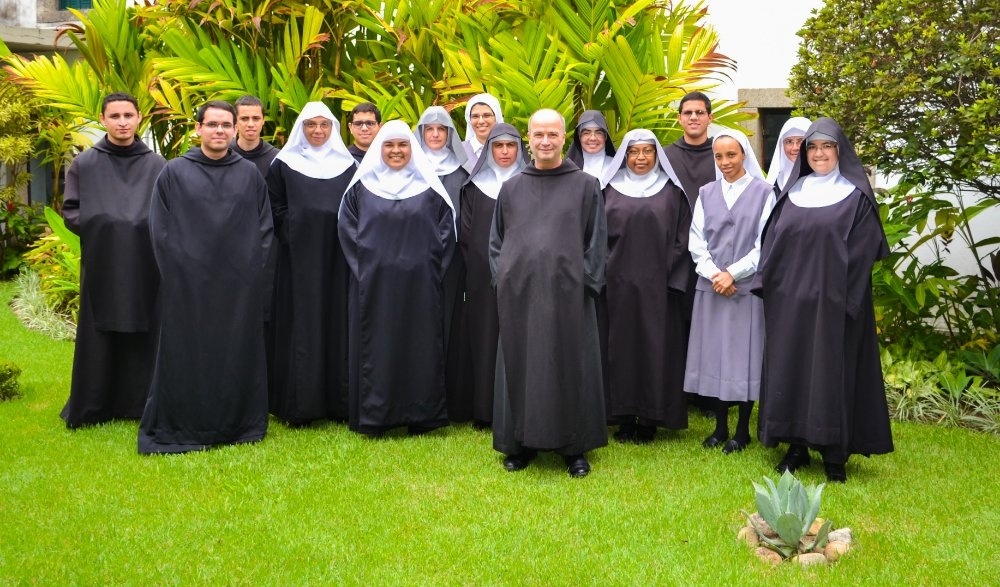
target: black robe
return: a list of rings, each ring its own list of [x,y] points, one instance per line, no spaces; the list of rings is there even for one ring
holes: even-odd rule
[[[348,147],[348,150],[357,163],[360,164],[365,155],[368,152],[359,148],[356,144],[353,144]]]
[[[441,196],[430,189],[409,198],[392,200],[378,196],[357,181],[345,195],[339,219],[339,236],[351,274],[349,310],[349,424],[352,430],[364,433],[379,433],[398,426],[439,427],[449,423],[446,407],[443,280],[455,246],[454,220],[452,210]]]
[[[257,147],[249,151],[244,150],[239,147],[237,140],[234,139],[230,146],[234,152],[254,164],[258,169],[263,177],[267,176],[271,163],[280,151],[268,142],[261,140]]]
[[[711,138],[699,145],[689,145],[682,136],[663,150],[678,177],[684,192],[687,196],[691,209],[693,210],[701,187],[716,180],[716,171]]]
[[[268,274],[267,261],[272,238],[272,219],[265,180],[254,165],[231,151],[218,161],[207,157],[196,147],[166,164],[154,186],[149,221],[154,253],[161,277],[162,304],[159,343],[150,393],[139,429],[139,453],[186,452],[217,444],[261,440],[267,429],[267,380],[263,331],[264,292]]]
[[[607,325],[607,336],[605,360],[609,420],[624,416],[636,416],[646,425],[656,425],[674,429],[687,428],[687,406],[683,388],[686,357],[687,338],[684,326],[684,295],[688,286],[688,238],[691,219],[691,211],[684,193],[670,181],[657,195],[639,198],[626,196],[609,186],[604,189],[608,231],[607,287],[602,298]]]
[[[272,316],[273,340],[273,355],[269,361],[269,404],[272,414],[287,422],[300,425],[319,419],[346,420],[348,413],[347,390],[348,386],[347,347],[348,328],[347,301],[350,275],[337,234],[338,213],[343,195],[356,169],[354,164],[337,177],[326,179],[311,178],[290,168],[285,162],[279,159],[272,164],[267,179],[277,241],[277,258]]]
[[[483,193],[475,183],[470,182],[464,187],[459,240],[465,263],[465,285],[466,347],[471,362],[470,391],[472,407],[472,417],[476,422],[491,423],[493,416],[493,403],[499,330],[496,295],[493,287],[489,261],[489,243],[496,201]]]
[[[466,302],[464,287],[466,269],[463,255],[454,254],[446,272],[444,282],[447,407],[449,419],[455,422],[464,422],[472,419],[471,360],[469,354],[467,329]],[[451,173],[439,177],[454,205],[456,222],[460,219],[463,203],[463,187],[469,179],[469,174],[464,168],[460,167]]]
[[[874,262],[882,254],[884,238],[876,207],[857,189],[843,201],[825,207],[800,208],[783,195],[772,212],[762,243],[761,259],[750,291],[763,298],[766,335],[758,431],[762,445],[771,446],[784,442],[807,445],[835,455],[834,462],[853,454],[879,454],[893,451],[879,352],[871,290],[871,272]]]
[[[533,164],[503,184],[498,197],[490,241],[490,261],[497,292],[500,339],[493,420],[494,448],[505,454],[517,454],[525,448],[555,451],[565,456],[580,454],[607,444],[599,342],[595,300],[603,287],[607,240],[606,218],[599,181],[566,159],[557,169],[538,170]]]
[[[137,139],[128,147],[113,145],[104,137],[74,160],[67,173],[63,212],[67,227],[81,237],[82,257],[82,278],[76,342],[70,396],[60,415],[70,428],[117,419],[137,419],[141,417],[148,393],[152,369],[158,319],[157,298],[159,279],[150,242],[148,223],[150,194],[155,180],[166,161]]]

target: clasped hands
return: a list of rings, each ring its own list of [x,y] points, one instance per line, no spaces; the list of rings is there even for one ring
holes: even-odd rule
[[[721,271],[714,274],[711,278],[713,290],[718,294],[726,297],[730,297],[736,293],[737,289],[735,285],[733,276],[727,271]]]

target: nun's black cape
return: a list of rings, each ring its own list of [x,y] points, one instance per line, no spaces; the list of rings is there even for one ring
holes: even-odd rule
[[[267,176],[271,163],[280,151],[275,147],[266,141],[261,140],[257,147],[249,151],[247,151],[239,147],[237,140],[234,139],[230,146],[235,153],[246,159],[255,165],[263,177]]]
[[[347,362],[348,324],[347,302],[350,274],[337,234],[339,209],[343,194],[357,169],[354,164],[338,176],[327,179],[312,178],[294,170],[280,159],[272,164],[267,179],[277,241],[277,258],[272,316],[274,339],[274,349],[271,363],[269,402],[271,412],[280,419],[293,424],[304,424],[319,419],[346,420],[348,415],[348,366]]]
[[[688,286],[688,237],[691,220],[691,211],[684,193],[671,180],[660,192],[648,197],[630,197],[619,192],[609,185],[605,190],[609,248],[606,273],[607,287],[602,298],[607,322],[606,369],[608,415],[610,419],[626,416],[638,416],[645,424],[683,430],[688,425],[686,397],[683,388],[686,357],[687,335],[684,325],[684,295]]]
[[[359,181],[345,195],[339,223],[339,235],[351,274],[350,295],[350,344],[349,423],[352,430],[364,433],[377,433],[405,424],[428,429],[448,424],[446,406],[443,279],[455,247],[454,217],[451,209],[441,195],[431,189],[406,199],[392,200],[375,195]]]
[[[149,237],[148,219],[150,195],[155,180],[166,161],[137,139],[129,146],[114,145],[104,137],[74,160],[67,173],[63,212],[67,227],[81,237],[83,275],[70,396],[61,414],[69,428],[117,419],[137,419],[141,417],[151,378],[157,326],[157,297],[159,279]]]
[[[874,195],[857,156],[840,127],[832,119],[822,118],[813,123],[805,138],[818,131],[838,139],[840,173],[858,188],[845,199],[826,207],[804,208],[795,205],[787,195],[798,179],[812,173],[804,149],[765,227],[760,262],[750,291],[763,299],[766,337],[758,432],[762,445],[773,446],[780,442],[808,445],[833,456],[832,462],[845,459],[851,454],[883,454],[893,450],[876,330],[871,289],[871,273],[874,262],[889,254]]]
[[[466,269],[464,257],[459,254],[454,254],[445,275],[444,282],[446,365],[447,407],[449,419],[455,422],[464,422],[473,419],[473,410],[471,361],[467,333],[466,299],[464,289]],[[469,179],[469,173],[461,166],[452,172],[439,177],[455,207],[456,220],[460,218],[463,205],[463,187]]]
[[[616,149],[611,139],[610,131],[605,117],[599,110],[587,110],[582,113],[574,130],[574,138],[567,150],[566,159],[570,160],[580,168],[583,169],[583,150],[581,137],[582,127],[590,123],[596,123],[605,134],[604,155],[608,157],[614,157]]]
[[[607,233],[603,199],[597,179],[580,170],[575,164],[565,159],[558,168],[541,170],[532,164],[504,183],[498,197],[490,243],[490,261],[496,285],[500,334],[493,424],[494,448],[505,454],[518,454],[525,448],[551,450],[566,456],[580,454],[607,444],[601,365],[595,301],[603,286],[607,246]]]
[[[150,232],[161,279],[161,327],[152,385],[139,430],[139,453],[185,452],[217,444],[261,440],[267,429],[267,388],[263,331],[264,293],[268,270],[266,261],[272,238],[272,219],[265,180],[253,164],[231,151],[217,161],[206,156],[197,147],[167,163],[156,182],[150,209]]]

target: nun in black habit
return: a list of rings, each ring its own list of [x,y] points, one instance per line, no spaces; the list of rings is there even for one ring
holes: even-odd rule
[[[293,126],[287,143],[271,165],[267,179],[277,241],[277,259],[272,317],[274,341],[269,393],[270,411],[280,419],[294,425],[303,425],[322,419],[346,421],[348,413],[347,302],[350,275],[337,234],[338,213],[343,195],[356,169],[356,163],[340,137],[339,124],[329,108],[320,101],[306,104]]]
[[[758,435],[765,447],[789,442],[790,447],[776,469],[794,471],[810,462],[809,448],[819,451],[823,458],[828,481],[846,482],[845,464],[851,454],[883,454],[894,450],[882,375],[871,290],[871,273],[874,262],[889,254],[874,194],[859,158],[838,124],[830,118],[819,118],[805,132],[805,153],[799,156],[788,183],[782,191],[764,231],[760,262],[751,291],[763,299],[766,334]]]
[[[599,110],[586,110],[581,115],[575,128],[573,140],[567,150],[566,158],[574,163],[585,172],[601,180],[601,187],[605,188],[607,176],[615,171],[613,159],[617,151],[611,139],[610,131],[605,117]]]
[[[466,271],[465,281],[468,348],[472,365],[472,415],[475,426],[488,429],[492,421],[496,360],[499,331],[496,299],[489,263],[489,242],[497,196],[503,183],[521,171],[527,164],[520,135],[516,128],[506,123],[499,123],[492,129],[483,152],[463,190],[463,202],[459,234],[459,243],[465,259]]]
[[[688,257],[687,248],[691,211],[678,179],[654,134],[645,128],[628,131],[623,138],[618,152],[606,172],[604,193],[608,235],[608,252],[605,293],[601,297],[605,339],[606,392],[609,421],[621,425],[615,435],[618,442],[652,442],[657,427],[682,430],[687,427],[687,406],[683,386],[687,339],[684,327],[684,294],[688,285]]]
[[[133,97],[123,94],[111,94],[104,101],[101,121],[108,130],[108,134],[74,160],[67,172],[63,214],[67,228],[81,236],[83,274],[70,395],[61,415],[69,429],[115,419],[137,419],[141,417],[151,379],[158,319],[157,300],[159,281],[149,235],[149,193],[166,161],[135,136],[140,116]]]
[[[411,434],[425,432],[449,423],[446,409],[443,280],[456,244],[454,211],[450,198],[407,125],[399,120],[387,122],[376,135],[344,197],[339,218],[339,235],[352,277],[350,289],[349,423],[352,430],[376,436],[393,427],[408,426]]]
[[[454,255],[446,272],[444,285],[446,366],[447,402],[449,418],[457,423],[472,420],[471,370],[470,358],[467,344],[468,340],[464,333],[467,328],[464,290],[465,264],[462,255]],[[417,141],[446,190],[454,207],[457,219],[461,217],[462,203],[462,189],[469,177],[469,173],[466,168],[468,157],[451,117],[443,107],[433,105],[424,111],[415,130]]]

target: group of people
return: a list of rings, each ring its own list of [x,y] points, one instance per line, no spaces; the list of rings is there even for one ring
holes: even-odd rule
[[[280,151],[261,139],[264,106],[255,97],[205,103],[194,117],[201,145],[166,163],[135,136],[141,116],[133,97],[117,93],[104,98],[100,120],[108,134],[74,161],[67,175],[64,215],[68,226],[81,235],[84,273],[72,389],[62,416],[70,428],[120,418],[140,418],[138,448],[142,454],[181,452],[264,438],[270,413],[292,427],[331,419],[372,437],[400,427],[419,435],[459,420],[490,430],[507,471],[525,469],[541,450],[559,453],[574,478],[589,474],[588,452],[607,444],[609,423],[618,442],[650,443],[659,428],[686,429],[689,397],[716,415],[716,428],[702,444],[732,454],[750,444],[749,422],[754,402],[760,400],[758,436],[763,445],[790,444],[778,471],[806,466],[811,448],[822,455],[828,480],[845,481],[848,456],[892,451],[871,298],[870,267],[888,252],[871,186],[849,141],[834,120],[793,118],[784,126],[766,179],[743,133],[727,129],[710,138],[711,101],[695,91],[680,101],[681,138],[665,147],[646,128],[627,131],[616,149],[603,114],[587,110],[579,119],[565,157],[566,125],[561,113],[543,108],[529,118],[526,150],[520,130],[504,122],[499,102],[487,93],[472,97],[465,108],[465,141],[445,108],[429,107],[412,128],[400,120],[384,122],[374,104],[359,104],[348,116],[353,145],[343,143],[337,117],[320,101],[305,105]],[[738,407],[736,434],[729,435],[728,413]]]

